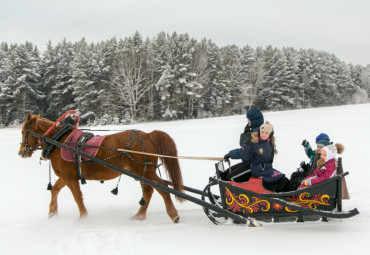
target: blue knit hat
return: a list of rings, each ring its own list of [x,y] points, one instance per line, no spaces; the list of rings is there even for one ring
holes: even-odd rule
[[[259,128],[264,122],[264,118],[262,112],[256,108],[252,108],[247,112],[246,117],[250,120],[251,124],[252,131],[257,131],[254,129],[259,129]]]
[[[320,133],[316,138],[316,143],[321,140],[325,139],[330,141],[330,139],[328,135],[324,133]]]

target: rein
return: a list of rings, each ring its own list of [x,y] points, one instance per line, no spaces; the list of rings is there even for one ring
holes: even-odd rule
[[[205,160],[222,161],[224,160],[224,158],[218,157],[205,157],[185,156],[175,156],[159,154],[150,153],[141,151],[137,151],[129,149],[113,148],[108,147],[104,147],[89,145],[84,145],[85,147],[96,148],[104,150],[111,150],[115,151],[131,153],[145,155],[162,157],[166,158],[183,159]],[[74,143],[67,143],[65,144],[76,145],[75,143]]]
[[[179,159],[184,159],[203,160],[222,161],[225,159],[221,157],[205,157],[185,156],[174,156],[159,154],[150,153],[146,152],[131,150],[132,149],[113,148],[97,146],[89,145],[84,145],[84,147],[96,148],[104,150],[109,150],[123,152],[138,154],[145,155],[161,157]],[[36,133],[32,132],[31,131],[31,135],[41,138],[42,136]],[[78,144],[72,143],[65,143],[68,144],[72,145],[76,145]]]
[[[149,153],[144,152],[136,151],[125,149],[119,149],[118,147],[117,151],[128,152],[137,154],[141,154],[153,156],[164,157],[168,158],[185,159],[203,160],[210,160],[219,161],[224,160],[224,158],[214,157],[203,157],[185,156],[172,156],[159,154]]]
[[[146,155],[162,157],[180,159],[186,159],[203,160],[222,161],[224,160],[224,158],[214,157],[204,157],[184,156],[174,156],[158,154],[148,153],[140,151],[136,151],[129,149],[123,149],[117,148],[119,149],[114,148],[100,147],[96,146],[86,145],[86,147],[96,148],[100,149],[113,150],[122,152],[126,152],[130,153]],[[90,131],[124,131],[122,130],[108,130],[110,129],[104,130],[85,129],[81,129],[79,130]],[[74,144],[73,144],[71,145],[76,145]]]

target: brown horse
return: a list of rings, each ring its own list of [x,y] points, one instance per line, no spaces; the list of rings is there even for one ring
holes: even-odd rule
[[[131,131],[126,131],[106,136],[100,146],[106,148],[123,148],[128,142],[132,144],[131,150],[136,151],[141,151],[144,143],[147,153],[166,155],[173,156],[177,156],[177,151],[176,146],[172,138],[164,132],[160,131],[155,131],[148,133],[137,131],[141,138],[132,140]],[[52,188],[49,216],[57,215],[58,211],[57,197],[61,189],[67,185],[71,191],[78,206],[81,218],[87,216],[87,211],[84,204],[78,176],[76,170],[75,162],[69,162],[64,160],[61,156],[61,147],[56,147],[50,154],[50,159],[52,167],[58,179]],[[95,156],[100,159],[105,159],[109,163],[142,176],[144,172],[144,156],[146,156],[146,160],[154,163],[148,165],[144,177],[164,185],[168,185],[156,174],[156,168],[158,157],[129,153],[129,157],[124,157],[124,161],[121,157],[116,157],[117,151],[102,149],[100,148]],[[42,135],[52,127],[54,122],[36,115],[32,115],[28,114],[22,128],[22,143],[18,154],[23,158],[31,157],[34,151],[38,148],[39,140],[29,132],[33,132]],[[114,179],[120,175],[120,173],[96,163],[86,163],[82,161],[81,168],[83,177],[87,180],[93,180],[102,181]],[[179,164],[177,158],[171,158],[161,157],[161,158],[174,189],[183,192],[182,176]],[[153,187],[146,184],[140,183],[142,187],[145,204],[141,205],[137,213],[131,219],[143,220],[146,219],[146,214],[153,192]],[[164,199],[167,213],[174,223],[179,222],[179,215],[172,201],[169,193],[156,189]],[[71,131],[62,136],[59,142],[63,143],[70,133],[76,129],[74,126]],[[56,127],[48,137],[52,137],[61,127]],[[184,200],[179,197],[175,197],[181,202]],[[45,144],[40,145],[43,149]]]

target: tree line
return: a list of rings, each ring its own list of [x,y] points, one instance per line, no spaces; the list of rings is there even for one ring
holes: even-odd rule
[[[253,48],[247,45],[241,48],[234,45],[219,47],[209,39],[195,40],[187,34],[167,33],[162,32],[152,38],[143,38],[138,31],[132,36],[119,40],[115,38],[97,43],[87,43],[84,38],[74,43],[63,40],[54,47],[50,41],[42,54],[30,41],[23,44],[9,44],[3,41],[0,46],[0,126],[7,126],[22,123],[27,112],[39,113],[44,117],[54,120],[67,110],[76,109],[80,112],[82,124],[112,124],[167,120],[202,118],[242,114],[252,106],[265,110],[275,111],[368,102],[370,91],[370,66],[346,64],[333,54],[312,49],[276,48],[271,46]]]

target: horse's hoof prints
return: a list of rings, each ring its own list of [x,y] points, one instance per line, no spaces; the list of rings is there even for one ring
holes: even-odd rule
[[[58,214],[56,213],[52,213],[54,214],[49,214],[48,216],[48,220],[49,219],[55,218]]]

